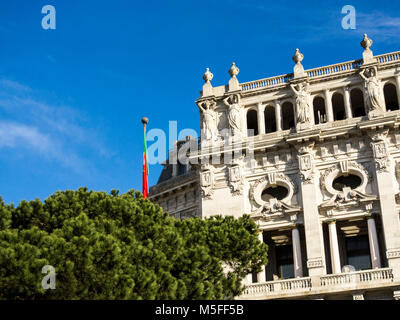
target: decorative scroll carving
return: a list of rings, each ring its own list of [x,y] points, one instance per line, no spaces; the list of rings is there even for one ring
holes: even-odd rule
[[[331,176],[332,173],[336,171],[346,175],[350,172],[356,172],[361,175],[365,183],[362,183],[361,188],[365,187],[367,182],[369,182],[372,180],[372,176],[364,166],[354,161],[343,160],[339,163],[334,164],[323,172],[320,179],[321,188],[331,194],[335,194],[339,192],[330,187],[332,183],[335,176]]]
[[[300,207],[290,205],[275,198],[272,198],[250,215],[254,220],[270,221],[276,218],[282,217],[287,214],[292,222],[297,218],[297,213],[302,210]]]
[[[263,205],[264,201],[260,202],[260,196],[261,195],[257,194],[257,198],[255,193],[261,193],[266,187],[279,185],[283,185],[289,189],[289,197],[297,193],[298,192],[298,188],[295,182],[288,176],[282,173],[271,172],[273,173],[267,173],[267,177],[264,177],[257,180],[251,185],[249,198],[252,201],[260,205]]]

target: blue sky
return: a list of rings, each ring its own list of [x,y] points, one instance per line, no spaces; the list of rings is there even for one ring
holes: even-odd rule
[[[168,132],[168,120],[178,120],[178,130],[191,127],[199,132],[199,114],[195,103],[203,84],[202,76],[207,66],[214,73],[213,86],[225,84],[229,81],[228,70],[233,60],[240,69],[239,81],[243,82],[291,72],[293,67],[292,55],[297,47],[305,55],[303,66],[309,68],[361,58],[362,50],[359,44],[365,31],[374,41],[373,48],[375,54],[400,50],[400,3],[396,1],[366,1],[275,1],[220,0],[216,1],[164,0],[131,1],[53,0],[2,0],[0,7],[0,194],[7,203],[46,197],[58,190],[73,189],[83,186],[96,190],[120,189],[123,193],[131,188],[141,190],[142,132],[141,117],[146,116],[150,119],[149,128],[159,128]],[[341,28],[341,8],[347,4],[354,5],[357,13],[357,30],[345,30]],[[42,7],[49,4],[56,8],[56,30],[45,30],[41,28]],[[155,184],[161,169],[161,165],[151,165],[149,183]]]

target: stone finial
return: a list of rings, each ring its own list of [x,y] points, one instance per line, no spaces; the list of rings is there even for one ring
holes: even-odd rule
[[[230,73],[231,78],[229,81],[229,86],[228,84],[229,92],[239,91],[240,89],[240,85],[238,80],[236,76],[239,74],[239,68],[234,64],[236,63],[232,62],[232,65],[228,72]]]
[[[209,70],[209,68],[206,68],[206,71],[203,76],[205,83],[203,86],[202,95],[202,97],[211,96],[213,95],[213,89],[210,81],[213,79],[213,75]]]
[[[204,73],[203,78],[206,83],[210,82],[213,78],[213,74],[209,71],[209,68],[206,68],[206,72]]]
[[[369,38],[368,39],[367,34],[364,34],[363,40],[360,43],[360,45],[364,48],[363,57],[363,64],[367,64],[374,63],[376,62],[376,58],[373,57],[373,53],[371,49],[370,48],[372,45],[373,41]]]
[[[236,63],[232,62],[232,65],[230,69],[229,68],[229,73],[231,76],[232,77],[236,77],[239,73],[239,68],[234,64]]]
[[[300,53],[299,49],[296,49],[296,51],[293,57],[292,56],[293,61],[297,64],[294,67],[294,78],[299,78],[306,77],[307,75],[304,71],[304,69],[301,63],[304,57],[305,56],[301,53]]]
[[[368,39],[367,34],[364,34],[363,40],[360,43],[360,44],[364,49],[365,50],[370,50],[371,45],[372,46],[373,42],[369,37]]]
[[[297,64],[301,64],[302,61],[304,57],[305,56],[301,53],[300,52],[298,48],[297,48],[295,53],[293,57],[292,56],[293,61]]]

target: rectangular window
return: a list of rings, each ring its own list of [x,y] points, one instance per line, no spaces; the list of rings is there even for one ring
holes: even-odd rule
[[[347,237],[346,239],[347,261],[347,265],[351,265],[355,267],[356,270],[366,270],[372,268],[371,263],[368,235],[359,235],[361,236]]]
[[[277,246],[276,249],[276,255],[277,267],[278,275],[280,279],[287,279],[294,278],[294,273],[293,252],[292,245],[285,245],[281,246]]]

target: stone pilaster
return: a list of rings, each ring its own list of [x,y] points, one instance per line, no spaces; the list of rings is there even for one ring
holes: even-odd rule
[[[391,157],[389,153],[387,139],[388,129],[381,129],[370,133],[369,133],[372,141],[371,143],[375,164],[375,171],[380,201],[381,213],[386,249],[386,256],[388,260],[389,267],[393,268],[394,277],[400,277],[400,220],[396,210],[395,191],[395,187],[393,183],[393,173],[391,169]]]
[[[313,151],[314,142],[307,142],[294,145],[298,151],[299,168],[301,180],[301,196],[303,211],[304,224],[306,241],[307,261],[307,265],[309,276],[314,276],[326,274],[323,234],[322,227],[319,219],[319,215],[317,197],[317,192],[318,184],[315,177],[314,169],[314,149]]]

